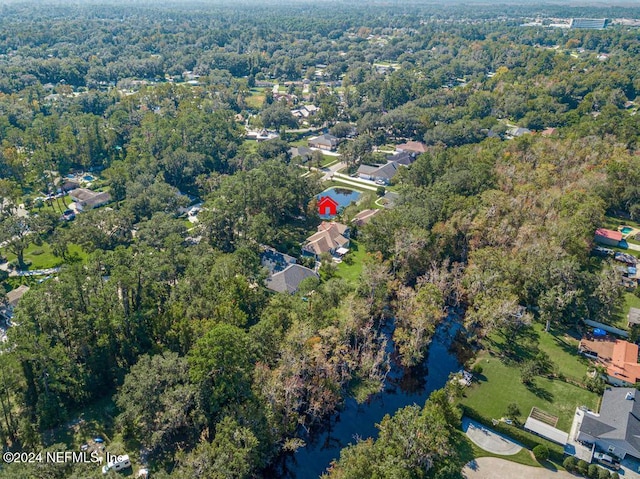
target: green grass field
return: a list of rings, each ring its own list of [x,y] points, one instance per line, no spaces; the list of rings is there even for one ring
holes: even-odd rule
[[[351,260],[343,261],[338,266],[336,276],[355,284],[359,277],[363,267],[363,263],[366,253],[363,246],[362,246],[355,240],[351,240],[350,245],[350,251],[347,256],[350,256]],[[347,264],[349,262],[352,264]]]
[[[30,270],[54,268],[64,264],[64,258],[56,257],[53,253],[51,247],[48,243],[44,242],[40,245],[31,244],[25,251],[24,256],[24,262],[28,265]],[[70,256],[76,254],[83,260],[87,258],[87,253],[78,245],[71,244],[68,248]],[[15,255],[6,251],[2,251],[3,255],[6,255],[8,262],[14,262],[18,259]]]
[[[538,344],[540,349],[549,355],[549,356],[563,375],[576,381],[584,382],[584,377],[590,364],[589,360],[577,352],[579,340],[563,331],[559,331],[553,328],[548,333],[544,332],[543,325],[537,324],[533,326],[537,334],[539,343]]]
[[[483,353],[477,360],[483,369],[480,382],[474,384],[468,389],[461,403],[473,408],[486,417],[498,419],[505,416],[508,404],[517,403],[522,415],[521,420],[524,421],[534,406],[558,417],[557,427],[562,430],[569,431],[576,407],[584,405],[593,410],[597,410],[599,396],[585,389],[557,380],[552,380],[540,377],[535,378],[535,388],[527,388],[521,381],[519,368],[513,365],[508,366],[499,359]]]

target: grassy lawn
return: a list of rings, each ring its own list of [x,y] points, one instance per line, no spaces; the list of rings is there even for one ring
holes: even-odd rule
[[[359,245],[356,240],[351,240],[350,245],[350,251],[347,255],[347,261],[343,260],[342,263],[338,264],[336,276],[344,279],[352,283],[356,283],[359,277],[363,267],[363,263],[366,253],[363,246]],[[349,261],[352,264],[348,264]]]
[[[569,431],[576,406],[585,405],[593,410],[597,410],[599,396],[585,389],[557,380],[552,380],[540,377],[535,378],[535,388],[527,388],[521,381],[519,368],[514,365],[507,365],[497,358],[484,353],[478,357],[478,362],[483,368],[480,382],[474,384],[467,390],[462,403],[476,410],[487,417],[498,419],[505,416],[508,404],[517,403],[522,415],[521,420],[526,418],[534,406],[558,417],[557,427],[564,431]]]
[[[265,99],[264,88],[252,88],[250,91],[251,95],[245,98],[245,102],[248,107],[254,109],[260,109],[263,104]]]
[[[631,292],[625,291],[623,294],[623,302],[620,308],[613,314],[603,322],[607,324],[623,330],[628,330],[627,323],[628,319],[628,315],[630,308],[640,308],[640,299]]]
[[[51,247],[48,243],[44,242],[40,245],[31,244],[25,251],[24,256],[25,263],[29,265],[29,270],[46,269],[61,266],[64,262],[64,258],[56,257],[53,253]],[[76,254],[83,260],[87,258],[87,253],[78,245],[71,244],[68,248],[70,256]],[[9,262],[14,262],[17,258],[14,254],[4,251],[3,252]]]
[[[43,207],[39,208],[34,207],[30,209],[30,214],[36,214],[40,211],[52,211],[57,214],[61,214],[60,209],[64,203],[64,209],[68,208],[68,205],[72,203],[71,199],[68,195],[55,200],[53,200],[51,205],[47,202],[43,202]]]
[[[330,164],[337,163],[335,162],[341,161],[339,157],[332,156],[323,154],[323,159],[321,163],[321,167],[325,167]]]
[[[624,292],[624,299],[623,312],[622,310],[624,321],[624,329],[626,329],[627,321],[627,316],[629,312],[630,308],[640,308],[640,299],[634,294],[630,292]]]
[[[540,349],[549,355],[549,356],[563,375],[577,381],[583,382],[588,366],[590,363],[588,359],[577,353],[577,349],[579,340],[563,331],[559,331],[552,328],[549,333],[544,332],[543,325],[537,324],[533,326],[537,334],[539,343],[538,344]]]

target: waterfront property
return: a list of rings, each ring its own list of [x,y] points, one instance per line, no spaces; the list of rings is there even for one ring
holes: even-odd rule
[[[328,253],[333,256],[341,257],[348,252],[350,231],[349,226],[335,222],[322,222],[318,227],[316,233],[307,238],[302,248],[304,254],[310,255],[319,260],[322,254]]]
[[[318,202],[325,198],[329,198],[337,204],[336,213],[337,214],[352,203],[357,201],[360,197],[361,193],[353,189],[342,187],[331,187],[317,195]],[[324,219],[329,219],[335,215],[335,214],[328,214],[324,211],[320,211],[320,217]]]

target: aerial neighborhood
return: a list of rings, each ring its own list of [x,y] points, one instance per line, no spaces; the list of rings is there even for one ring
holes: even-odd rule
[[[191,0],[86,2],[25,0],[0,6],[0,444],[0,478],[253,478],[596,479],[640,478],[640,125],[638,120],[640,8],[633,2],[510,2],[508,6],[483,2],[288,2]]]

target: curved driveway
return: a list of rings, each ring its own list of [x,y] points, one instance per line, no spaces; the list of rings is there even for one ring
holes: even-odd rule
[[[473,443],[484,450],[491,453],[501,455],[513,455],[518,453],[523,447],[501,434],[490,429],[466,417],[462,418],[462,429]]]
[[[463,477],[467,479],[512,479],[516,478],[537,479],[576,479],[576,476],[564,471],[554,471],[541,467],[526,466],[503,459],[491,457],[482,457],[472,461],[465,466],[462,472]]]

